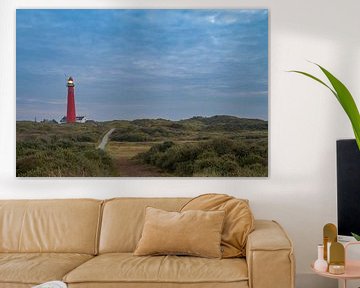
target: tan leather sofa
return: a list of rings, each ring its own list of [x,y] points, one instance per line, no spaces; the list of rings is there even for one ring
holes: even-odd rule
[[[28,287],[51,280],[62,280],[72,288],[114,287],[125,288],[240,288],[244,287],[257,288],[294,288],[294,258],[291,242],[282,228],[275,222],[267,220],[257,220],[255,231],[251,233],[248,239],[246,258],[220,259],[210,259],[182,256],[150,256],[140,257],[131,255],[141,235],[145,207],[150,206],[173,211],[179,210],[189,199],[183,198],[117,198],[104,201],[89,199],[45,200],[0,200],[0,288]]]

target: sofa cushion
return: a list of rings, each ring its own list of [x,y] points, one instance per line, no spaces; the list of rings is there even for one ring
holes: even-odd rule
[[[228,259],[212,259],[184,256],[134,256],[130,253],[111,253],[98,256],[78,267],[64,277],[64,281],[71,284],[76,283],[98,283],[103,282],[114,283],[118,282],[125,283],[157,283],[159,288],[161,283],[229,283],[247,281],[248,277],[247,265],[245,260],[240,258]]]
[[[184,204],[189,201],[189,198],[117,198],[105,201],[104,205],[99,246],[99,253],[133,252],[141,236],[144,221],[145,209],[148,206],[169,211],[179,211]]]
[[[182,207],[181,211],[196,210],[203,210],[214,211],[222,210],[226,212],[221,242],[223,253],[222,258],[240,257],[245,257],[246,253],[246,243],[248,235],[254,228],[254,218],[248,204],[248,200],[237,199],[231,196],[223,194],[204,194],[192,199]]]
[[[87,199],[65,199],[63,200],[0,200],[0,253],[13,252],[22,252],[35,253],[46,252],[95,254],[97,250],[97,240],[102,201]]]
[[[4,283],[33,284],[38,284],[53,280],[61,280],[63,276],[75,268],[93,257],[93,256],[85,254],[59,253],[0,253],[0,286]]]
[[[182,212],[170,212],[150,207],[147,206],[144,226],[141,238],[133,255],[141,256],[148,255],[190,255],[211,258],[221,258],[220,242],[225,213],[224,211],[209,211],[193,210]]]

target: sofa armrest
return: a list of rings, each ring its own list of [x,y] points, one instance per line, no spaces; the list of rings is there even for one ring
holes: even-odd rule
[[[295,286],[294,280],[295,268],[295,262],[293,252],[293,246],[291,241],[282,227],[277,222],[268,220],[255,220],[255,229],[248,237],[246,251],[246,258],[248,267],[249,281],[249,288],[266,288],[270,287],[283,288],[294,288]]]

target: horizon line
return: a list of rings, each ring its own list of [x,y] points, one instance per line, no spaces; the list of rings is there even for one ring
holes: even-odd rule
[[[218,116],[222,116],[233,117],[240,119],[258,120],[266,122],[269,122],[268,119],[265,119],[257,117],[253,118],[249,117],[243,117],[227,114],[217,114],[210,116],[206,116],[196,115],[186,118],[177,119],[177,120],[173,119],[169,119],[161,117],[153,118],[149,118],[143,117],[144,118],[127,119],[113,119],[105,120],[87,119],[87,121],[102,122],[122,121],[126,121],[130,122],[138,120],[164,120],[177,122],[178,121],[188,120],[194,118],[210,118]],[[34,122],[39,123],[45,120],[49,121],[53,121],[54,120],[58,122],[61,121],[54,118],[51,118],[53,119],[47,118],[39,119],[35,121],[36,117],[32,118],[34,119],[16,119],[16,122]],[[88,117],[85,115],[77,116],[77,117],[81,117],[83,116]],[[60,119],[62,118],[61,116]]]

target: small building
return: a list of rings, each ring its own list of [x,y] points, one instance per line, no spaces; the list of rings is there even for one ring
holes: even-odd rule
[[[76,122],[79,123],[86,123],[87,119],[86,116],[77,116],[76,118]]]
[[[79,123],[86,123],[87,119],[87,117],[85,116],[76,116],[76,121],[74,122]],[[64,124],[67,123],[67,118],[65,115],[59,122],[60,124]]]

